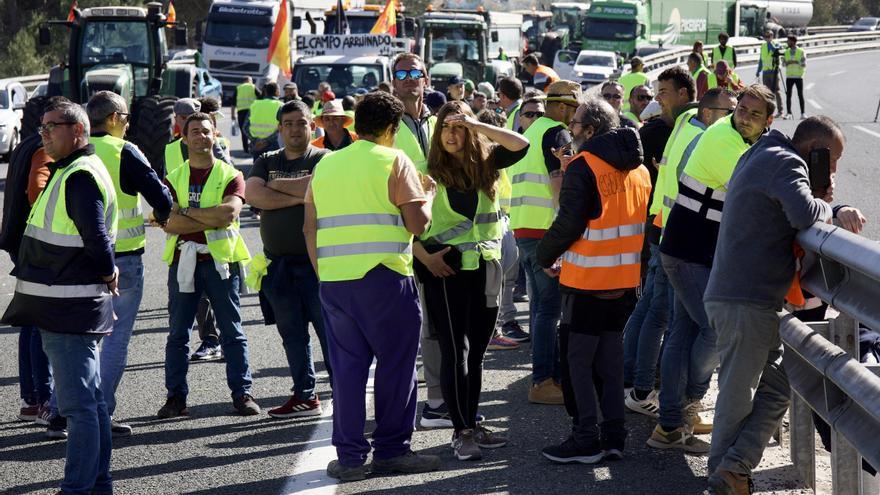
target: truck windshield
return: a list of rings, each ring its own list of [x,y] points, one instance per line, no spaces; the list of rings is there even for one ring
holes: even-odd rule
[[[348,33],[353,34],[366,34],[370,32],[374,26],[378,17],[360,16],[346,16],[346,20],[348,27]],[[335,14],[326,16],[325,25],[325,34],[337,34],[337,17]]]
[[[204,38],[205,43],[218,46],[223,46],[260,49],[269,47],[272,30],[272,24],[248,24],[236,23],[225,20],[223,21],[216,21],[209,18],[206,28]]]
[[[553,25],[557,27],[567,27],[572,34],[577,31],[579,17],[581,12],[579,9],[569,8],[551,7],[553,15],[552,14]]]
[[[86,23],[82,37],[81,56],[81,64],[85,66],[100,64],[112,64],[117,63],[148,66],[150,61],[148,26],[146,22],[114,21],[95,21]]]
[[[433,63],[444,62],[480,62],[481,32],[476,29],[463,29],[459,27],[431,27],[432,35],[431,56]]]
[[[585,22],[584,36],[588,39],[615,40],[630,40],[635,39],[637,31],[637,25],[635,20],[625,20],[607,19],[587,18]]]
[[[304,93],[313,90],[317,90],[319,83],[324,82],[329,83],[334,94],[338,98],[353,94],[356,89],[363,88],[369,90],[375,87],[384,80],[382,66],[377,64],[366,65],[352,64],[296,64],[293,69],[292,81],[296,83],[300,92]]]

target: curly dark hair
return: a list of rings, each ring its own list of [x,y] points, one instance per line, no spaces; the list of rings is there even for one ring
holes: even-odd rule
[[[397,97],[383,91],[377,91],[367,94],[357,106],[355,112],[355,132],[362,136],[380,136],[390,127],[392,133],[397,133],[404,110],[404,105]]]

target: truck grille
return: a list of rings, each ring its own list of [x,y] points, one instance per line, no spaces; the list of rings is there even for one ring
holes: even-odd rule
[[[209,69],[228,70],[232,70],[255,73],[260,71],[260,63],[246,63],[234,61],[212,60],[209,65]]]

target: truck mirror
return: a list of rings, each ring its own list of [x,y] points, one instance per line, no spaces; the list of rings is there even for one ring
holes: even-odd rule
[[[174,42],[176,46],[187,46],[187,30],[185,26],[178,26],[174,28]]]
[[[196,23],[194,35],[194,39],[199,45],[202,41],[202,39],[204,24],[204,20],[197,20]]]
[[[411,18],[406,18],[404,21],[404,27],[405,35],[411,37],[415,36],[416,28],[415,23],[415,19]]]
[[[491,41],[494,42],[498,42],[499,40],[499,36],[498,31],[492,31],[491,34]]]
[[[44,25],[39,27],[39,44],[45,46],[51,44],[51,36],[49,27]]]
[[[646,26],[644,24],[640,24],[640,31],[639,36],[644,38],[646,30]]]
[[[296,16],[292,18],[292,28],[293,30],[297,30],[301,29],[302,25],[302,18],[298,16]]]

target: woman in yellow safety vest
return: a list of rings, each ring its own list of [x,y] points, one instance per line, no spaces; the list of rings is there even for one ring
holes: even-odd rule
[[[498,188],[499,170],[510,166],[524,158],[528,148],[528,140],[518,133],[478,122],[466,103],[455,101],[442,106],[437,116],[440,132],[433,133],[427,168],[428,172],[437,183],[437,191],[432,210],[432,225],[413,247],[420,279],[423,284],[427,314],[436,330],[441,352],[441,390],[454,426],[452,446],[458,459],[468,460],[481,458],[480,448],[497,448],[507,444],[506,438],[490,431],[476,422],[480,394],[483,357],[493,333],[497,316],[502,274],[500,262],[502,230]]]

